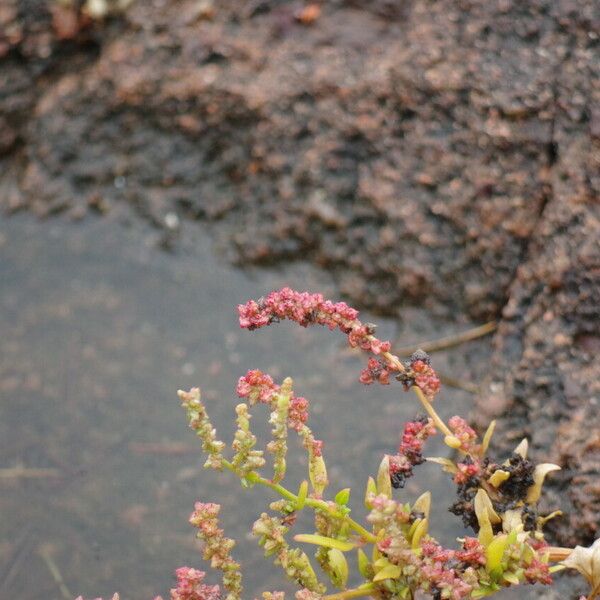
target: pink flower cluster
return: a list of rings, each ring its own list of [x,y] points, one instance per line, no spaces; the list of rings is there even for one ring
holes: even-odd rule
[[[361,372],[360,381],[365,384],[377,382],[387,386],[391,372],[400,373],[397,377],[407,389],[413,386],[419,387],[427,399],[432,401],[440,389],[441,385],[439,378],[431,366],[427,354],[421,351],[415,353],[407,365],[403,365],[396,356],[390,354],[391,345],[389,341],[383,341],[374,336],[375,326],[369,323],[363,324],[358,318],[359,313],[344,302],[335,303],[329,300],[325,300],[322,294],[296,291],[286,287],[272,292],[257,301],[250,300],[245,304],[238,305],[240,327],[252,330],[286,319],[294,321],[304,327],[313,324],[323,325],[332,330],[337,328],[348,336],[349,345],[372,353],[377,356],[382,356],[381,361],[371,357],[366,368]]]
[[[405,390],[407,390],[414,386],[418,387],[429,401],[432,402],[442,386],[440,380],[430,363],[430,359],[427,353],[421,350],[417,350],[404,365],[404,370],[395,378],[403,383]]]
[[[257,402],[268,404],[272,404],[275,394],[280,390],[280,386],[274,383],[273,379],[269,375],[257,370],[250,370],[243,376],[239,378],[237,386],[237,393],[239,397],[248,399],[252,405]],[[291,396],[288,417],[288,423],[289,427],[297,431],[301,430],[308,420],[309,414],[309,402],[306,398],[293,395]]]
[[[205,536],[212,537],[222,534],[222,530],[218,529],[218,515],[220,511],[220,505],[216,503],[211,503],[195,502],[194,511],[190,517],[189,522],[196,527],[200,529]]]
[[[411,369],[413,373],[414,381],[415,385],[420,388],[424,395],[431,401],[439,391],[441,387],[441,382],[434,370],[428,362],[421,360],[418,360],[411,362]]]
[[[473,587],[462,579],[455,569],[449,568],[444,562],[432,561],[422,565],[421,570],[421,576],[426,583],[429,590],[434,592],[439,591],[438,597],[454,600],[460,600],[470,597]]]
[[[486,563],[485,550],[476,538],[466,538],[463,544],[463,550],[455,550],[442,547],[439,543],[432,539],[427,539],[421,543],[422,555],[419,570],[421,579],[423,583],[423,588],[438,594],[434,597],[450,598],[456,600],[470,597],[473,587],[474,573],[473,569]]]
[[[368,385],[373,383],[376,381],[384,385],[389,385],[389,381],[390,371],[386,365],[381,360],[371,357],[368,361],[367,367],[362,370],[359,380],[363,384]]]
[[[424,557],[430,558],[433,562],[441,562],[445,563],[454,558],[454,550],[445,548],[432,539],[429,539],[422,542],[421,547]]]
[[[416,586],[436,598],[459,600],[469,598],[477,581],[477,577],[474,566],[460,560],[459,556],[462,551],[444,548],[432,538],[426,537],[420,544],[421,553],[417,555],[410,550],[406,541],[399,545],[393,536],[385,539],[378,543],[378,548],[391,562],[407,569]],[[485,565],[484,548],[480,546],[480,555]],[[480,560],[475,560],[476,565],[480,566]]]
[[[527,582],[531,584],[540,583],[547,585],[552,584],[552,578],[549,570],[550,564],[543,562],[537,558],[534,558],[525,570],[524,575]]]
[[[455,474],[453,480],[457,485],[466,484],[471,479],[480,475],[481,473],[481,466],[478,460],[473,460],[468,456],[464,461],[456,463],[458,470]]]
[[[477,434],[468,424],[465,419],[459,416],[452,416],[449,421],[448,424],[454,435],[456,437],[460,440],[461,444],[460,449],[470,454],[478,454],[480,450],[480,446],[476,444],[477,438]]]
[[[412,468],[424,461],[422,454],[423,445],[428,438],[436,433],[436,430],[432,420],[427,417],[417,417],[414,421],[410,421],[405,424],[401,442],[398,450],[398,454],[389,457],[389,462],[390,476],[393,487],[400,488],[404,486],[405,479],[412,476],[413,473]]]
[[[301,430],[303,426],[307,423],[309,414],[308,412],[309,408],[309,403],[307,399],[303,397],[295,397],[294,395],[290,402],[288,417],[288,423],[291,428],[297,431]]]
[[[305,327],[312,324],[324,325],[331,330],[338,328],[348,336],[348,340],[351,347],[358,347],[377,355],[389,352],[391,345],[389,341],[382,341],[373,336],[376,326],[361,323],[358,319],[358,311],[350,307],[344,302],[335,303],[329,300],[325,300],[322,294],[296,291],[286,287],[270,293],[257,301],[251,300],[242,305],[238,305],[240,327],[252,330],[257,329],[285,319],[291,320]]]
[[[455,551],[455,558],[463,563],[474,566],[485,565],[486,561],[485,553],[485,549],[477,538],[470,537],[466,537],[463,542],[463,549]]]
[[[335,303],[324,299],[323,295],[318,293],[298,292],[286,287],[278,291],[274,291],[257,301],[251,300],[245,304],[238,306],[241,327],[253,330],[284,319],[292,320],[305,327],[314,323],[326,326],[332,330],[340,326],[348,326],[349,322],[356,321],[359,312],[342,302]]]
[[[237,393],[240,398],[247,398],[252,405],[257,402],[261,403],[270,404],[274,395],[281,387],[274,383],[273,379],[268,375],[257,369],[255,370],[250,370],[243,376],[239,378],[237,386]]]
[[[447,563],[451,561],[457,560],[467,566],[471,566],[478,567],[486,564],[485,548],[477,538],[466,537],[463,542],[463,550],[458,550],[443,548],[439,543],[432,539],[428,539],[421,544],[421,548],[423,552],[423,556],[439,563]]]
[[[202,582],[205,576],[205,572],[188,567],[182,567],[176,570],[177,584],[177,588],[171,589],[171,600],[221,600],[221,594],[219,585],[207,585]]]
[[[412,462],[416,464],[416,461],[422,459],[422,450],[424,442],[431,436],[436,434],[436,430],[432,419],[427,417],[417,417],[414,421],[410,421],[405,424],[401,442],[399,448],[399,452],[407,457]]]

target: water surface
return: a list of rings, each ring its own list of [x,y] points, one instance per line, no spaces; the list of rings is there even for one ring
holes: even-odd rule
[[[64,597],[49,564],[56,566],[69,593],[95,597],[120,591],[123,600],[140,600],[168,594],[174,568],[184,564],[206,569],[187,519],[196,499],[223,503],[223,527],[240,542],[235,554],[245,565],[247,599],[267,589],[288,589],[247,534],[254,519],[273,497],[263,489],[243,490],[230,475],[201,470],[203,459],[176,397],[176,389],[200,385],[221,439],[232,440],[236,379],[249,368],[261,368],[280,378],[291,374],[298,393],[312,399],[314,432],[325,440],[332,491],[352,485],[354,512],[361,517],[364,484],[384,453],[394,451],[403,422],[418,411],[413,398],[396,386],[362,386],[356,381],[364,359],[345,347],[343,336],[318,329],[304,330],[288,323],[251,333],[238,329],[235,305],[283,285],[335,294],[335,289],[325,273],[296,263],[283,270],[241,272],[217,257],[205,228],[194,225],[183,248],[172,254],[157,249],[155,232],[137,223],[126,227],[107,219],[72,224],[62,220],[42,222],[21,216],[0,221],[0,468],[42,469],[33,477],[0,478],[0,597],[38,600]],[[455,520],[445,513],[453,487],[435,468],[425,465],[403,493],[409,501],[425,489],[433,489],[439,506],[431,529],[446,543],[461,532]],[[420,311],[411,310],[401,325],[365,314],[363,318],[381,323],[380,336],[411,342],[456,330],[456,323],[429,323]],[[477,370],[484,360],[489,342],[483,340],[463,351],[435,355],[436,366],[461,374]],[[472,402],[465,392],[445,390],[440,410],[447,415],[467,411]],[[290,487],[294,489],[305,475],[305,461],[298,444],[290,460]],[[265,432],[266,411],[257,410],[253,423],[259,432]],[[298,530],[308,531],[310,523],[300,521]]]

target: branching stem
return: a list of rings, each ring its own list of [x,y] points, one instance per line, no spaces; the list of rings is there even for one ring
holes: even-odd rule
[[[366,585],[359,588],[356,588],[333,594],[329,595],[323,596],[323,600],[346,600],[370,595],[376,587],[373,585]]]
[[[353,530],[357,533],[367,542],[372,544],[377,542],[377,538],[362,526],[347,515],[341,514],[334,508],[333,508],[325,501],[313,498],[307,498],[304,504],[316,510],[321,510],[326,512],[335,517],[344,519]],[[267,479],[260,476],[256,473],[252,472],[247,477],[252,483],[256,483],[267,487],[278,493],[283,498],[293,503],[298,502],[298,496],[280,484],[271,482]],[[238,474],[233,464],[225,459],[222,459],[222,465],[231,472]]]
[[[422,391],[418,386],[412,386],[411,390],[412,389],[421,403],[424,408],[435,423],[436,427],[446,435],[453,435],[452,431],[448,427],[437,413],[432,405],[429,401],[425,396]]]

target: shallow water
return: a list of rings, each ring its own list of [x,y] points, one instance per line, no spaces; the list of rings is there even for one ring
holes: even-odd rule
[[[90,598],[119,591],[123,600],[167,595],[175,568],[184,564],[205,569],[187,519],[195,500],[221,502],[224,530],[241,541],[235,553],[245,566],[247,599],[266,589],[285,589],[277,571],[265,561],[246,532],[272,497],[263,489],[243,490],[230,475],[203,471],[199,446],[178,405],[176,389],[200,385],[221,439],[232,439],[236,379],[249,368],[262,368],[277,377],[292,375],[298,393],[312,399],[314,432],[324,439],[332,492],[352,485],[354,512],[361,517],[365,478],[375,471],[382,454],[395,449],[403,422],[418,411],[412,395],[403,394],[399,385],[363,387],[356,381],[364,359],[345,348],[343,336],[319,329],[305,330],[286,323],[250,334],[237,328],[235,305],[284,284],[336,295],[325,273],[297,263],[283,270],[239,271],[216,256],[208,231],[197,225],[187,232],[187,243],[173,255],[157,249],[155,232],[137,223],[126,227],[109,219],[84,221],[75,225],[61,220],[42,222],[19,217],[0,221],[0,354],[0,468],[47,469],[28,476],[0,477],[0,597],[39,600],[81,594]],[[426,489],[432,489],[437,506],[431,531],[446,543],[461,532],[454,517],[444,512],[453,490],[446,477],[429,465],[402,492],[409,501]],[[455,323],[429,323],[421,312],[412,310],[399,329],[393,321],[362,315],[380,324],[380,337],[394,339],[399,332],[406,344],[458,329]],[[465,349],[436,355],[435,366],[461,374],[482,371],[490,341],[482,340]],[[440,410],[446,415],[467,412],[472,403],[467,393],[445,389]],[[299,450],[290,457],[290,487],[295,489],[304,475],[305,459]],[[265,432],[266,412],[255,410],[255,430]],[[66,586],[61,591],[56,570]]]

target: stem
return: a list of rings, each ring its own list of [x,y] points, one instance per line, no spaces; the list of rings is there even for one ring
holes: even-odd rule
[[[389,352],[384,352],[380,355],[387,360],[386,361],[393,364],[398,370],[401,373],[405,372],[406,368],[397,356]],[[369,339],[373,338],[373,336],[369,336]]]
[[[433,420],[436,426],[446,435],[453,435],[452,431],[450,430],[439,416],[429,401],[418,386],[412,386],[411,390],[412,389],[423,406],[429,415]]]
[[[452,431],[447,426],[424,395],[420,388],[417,386],[412,386],[412,389],[423,406],[438,428],[446,435],[453,435]],[[393,364],[397,368],[399,372],[405,372],[406,369],[398,357],[390,352],[383,352],[382,355],[388,362]]]
[[[375,588],[375,586],[371,584],[358,588],[356,588],[333,594],[329,595],[323,596],[322,600],[345,600],[358,597],[370,595]]]
[[[473,340],[477,339],[495,331],[497,327],[497,321],[491,321],[485,324],[468,330],[461,333],[440,338],[436,340],[428,341],[418,345],[402,347],[396,351],[399,356],[410,356],[416,351],[420,349],[430,353],[454,347]]]
[[[360,534],[367,542],[374,544],[378,541],[376,537],[357,522],[346,515],[340,515],[335,509],[330,507],[326,502],[312,498],[308,498],[305,503],[315,509],[320,509],[326,511],[331,515],[345,519],[353,530]]]
[[[548,547],[543,550],[549,553],[549,559],[552,561],[561,561],[567,558],[571,554],[573,550],[572,548],[558,547]]]
[[[362,526],[347,515],[340,515],[336,509],[329,506],[325,501],[312,498],[307,498],[305,504],[315,509],[323,510],[336,517],[344,519],[355,532],[356,532],[366,541],[373,544],[377,542],[377,538]],[[268,487],[290,502],[297,502],[298,496],[281,485],[270,481],[260,476],[256,473],[252,471],[249,475],[252,482]],[[230,471],[239,475],[232,463],[223,458],[222,465]]]

